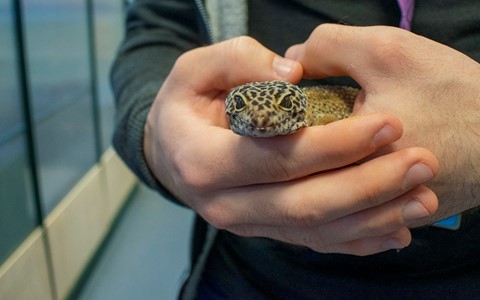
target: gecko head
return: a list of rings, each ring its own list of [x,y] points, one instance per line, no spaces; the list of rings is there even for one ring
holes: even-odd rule
[[[307,99],[304,93],[298,86],[282,81],[269,81],[267,82],[253,82],[237,87],[230,92],[226,99],[226,114],[230,123],[230,127],[236,134],[260,137],[269,137],[279,135],[284,135],[292,133],[307,125],[305,120],[307,108]]]

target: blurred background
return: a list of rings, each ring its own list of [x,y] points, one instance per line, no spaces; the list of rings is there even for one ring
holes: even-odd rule
[[[114,123],[114,102],[109,88],[108,73],[117,48],[123,36],[125,3],[120,0],[0,0],[0,299],[174,299],[187,268],[189,237],[192,214],[187,210],[165,201],[160,196],[140,185],[109,146]]]

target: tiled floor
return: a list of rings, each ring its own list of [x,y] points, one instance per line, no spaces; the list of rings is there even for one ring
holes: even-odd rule
[[[135,192],[131,200],[113,231],[91,272],[87,277],[86,281],[75,298],[85,300],[158,299],[166,300],[175,299],[182,280],[188,267],[189,237],[193,214],[188,210],[175,205],[168,202],[155,193],[141,185]]]

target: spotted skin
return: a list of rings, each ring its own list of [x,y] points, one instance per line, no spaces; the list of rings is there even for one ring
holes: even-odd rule
[[[232,131],[240,135],[259,137],[268,137],[293,133],[306,126],[324,125],[334,121],[350,117],[358,89],[342,86],[320,86],[300,88],[287,82],[279,81],[270,81],[268,82],[252,82],[233,89],[226,98],[226,113]]]

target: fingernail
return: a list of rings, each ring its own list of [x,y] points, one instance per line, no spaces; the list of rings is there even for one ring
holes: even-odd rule
[[[382,246],[382,247],[384,250],[401,249],[405,247],[401,242],[396,239],[390,239],[383,241]]]
[[[390,142],[392,142],[393,139],[396,134],[396,130],[394,128],[389,125],[386,125],[378,131],[375,135],[373,139],[374,146],[377,147],[385,145]]]
[[[281,77],[285,79],[287,79],[297,63],[295,61],[278,56],[276,56],[273,61],[272,67],[274,72]]]
[[[407,202],[402,211],[403,218],[405,222],[409,222],[418,219],[423,218],[429,215],[431,215],[430,214],[426,208],[419,202],[414,200]]]
[[[430,180],[434,177],[434,175],[432,171],[429,167],[422,163],[417,163],[408,170],[405,176],[405,187],[408,188],[412,187],[416,185],[424,183]]]

